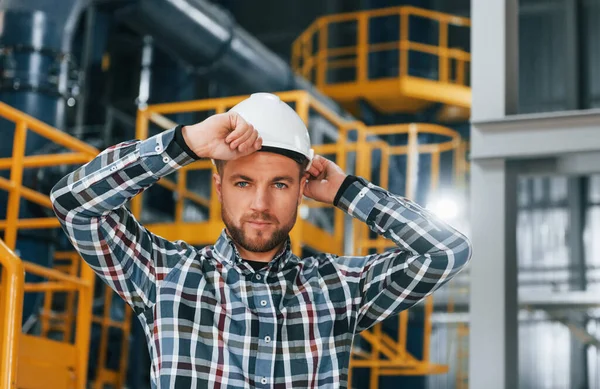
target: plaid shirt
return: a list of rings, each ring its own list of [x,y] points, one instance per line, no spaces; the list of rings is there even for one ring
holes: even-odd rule
[[[213,246],[197,249],[181,241],[168,241],[151,233],[136,221],[124,204],[159,179],[196,160],[174,138],[175,128],[145,140],[125,142],[106,149],[89,163],[63,178],[53,189],[51,196],[55,212],[72,244],[94,271],[131,306],[144,328],[151,358],[152,388],[300,388],[347,387],[348,367],[354,335],[393,315],[414,305],[456,275],[470,261],[471,245],[464,236],[417,205],[359,178],[343,189],[336,206],[365,223],[374,231],[395,242],[399,248],[384,253],[365,256],[337,256],[326,254],[300,259],[291,252],[289,243],[265,268],[255,272],[241,257],[224,231]]]

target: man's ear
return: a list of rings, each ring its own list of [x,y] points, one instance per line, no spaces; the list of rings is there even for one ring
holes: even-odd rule
[[[307,183],[307,181],[310,177],[310,175],[308,172],[304,172],[301,176],[300,181],[300,188],[298,202],[299,203],[302,201],[303,197],[304,190]]]
[[[221,177],[219,173],[213,173],[213,178],[215,186],[215,190],[216,190],[219,202],[222,203],[222,186]]]

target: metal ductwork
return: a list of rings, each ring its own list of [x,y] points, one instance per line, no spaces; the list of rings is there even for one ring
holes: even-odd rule
[[[228,13],[219,7],[204,0],[143,0],[124,8],[120,15],[123,22],[140,34],[152,36],[155,44],[163,50],[202,72],[231,87],[236,94],[244,94],[260,91],[308,90],[313,96],[332,110],[344,117],[352,117],[343,111],[338,104],[318,91],[310,82],[294,73],[288,64],[238,25]]]

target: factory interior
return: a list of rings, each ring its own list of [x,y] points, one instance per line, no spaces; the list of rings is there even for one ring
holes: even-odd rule
[[[131,308],[100,280],[74,250],[52,210],[49,191],[63,176],[86,163],[109,146],[132,139],[143,140],[181,124],[192,124],[226,111],[254,92],[271,92],[290,105],[306,123],[315,152],[336,162],[346,173],[361,176],[395,194],[414,200],[466,234],[474,247],[471,262],[458,276],[416,305],[356,335],[349,364],[348,388],[473,389],[600,389],[600,283],[600,0],[0,0],[0,130],[5,141],[0,146],[0,389],[151,389],[150,362],[146,337]],[[209,160],[200,160],[161,180],[127,205],[151,233],[199,247],[213,244],[223,227]],[[324,252],[342,255],[368,255],[394,246],[336,208],[305,199],[300,206],[297,223],[291,233],[293,253],[302,257]]]

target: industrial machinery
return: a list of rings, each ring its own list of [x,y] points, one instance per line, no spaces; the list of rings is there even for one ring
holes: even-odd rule
[[[95,388],[125,386],[129,364],[135,363],[136,383],[146,380],[142,355],[146,349],[143,334],[136,334],[131,310],[91,274],[60,233],[47,196],[52,181],[69,170],[90,160],[101,149],[123,137],[143,139],[177,124],[227,110],[253,91],[273,91],[292,106],[308,125],[316,152],[333,159],[348,172],[360,175],[396,193],[422,202],[442,189],[464,190],[468,168],[466,141],[459,130],[435,123],[462,123],[468,118],[470,102],[468,79],[469,56],[451,32],[456,27],[468,29],[469,20],[409,6],[319,17],[293,44],[292,68],[239,26],[228,13],[204,0],[112,1],[110,15],[135,32],[140,41],[141,61],[135,65],[140,80],[135,113],[129,116],[110,105],[100,131],[90,131],[83,124],[92,81],[88,76],[91,58],[99,55],[92,48],[94,29],[106,29],[88,1],[73,1],[68,15],[50,18],[51,9],[35,10],[36,1],[25,1],[19,10],[7,9],[2,36],[2,88],[0,92],[0,127],[7,136],[0,159],[0,193],[5,216],[0,226],[5,231],[0,251],[1,276],[0,287],[0,341],[2,385],[11,388],[82,388],[90,381]],[[131,202],[131,209],[148,229],[168,239],[182,239],[197,247],[213,243],[222,227],[218,203],[210,178],[213,167],[209,161],[199,161],[164,179]],[[355,386],[376,388],[385,377],[415,378],[448,372],[448,366],[430,357],[433,303],[430,297],[426,302],[361,334],[350,365]],[[336,209],[304,200],[292,235],[293,251],[300,256],[318,252],[365,254],[388,248],[389,243],[372,235],[362,224],[353,222]],[[179,102],[153,103],[150,98],[152,87],[157,95],[160,87],[152,75],[164,64],[159,49],[195,70],[191,74],[208,75],[222,86],[219,95],[197,99],[194,94],[178,95]],[[80,63],[76,61],[70,38],[55,25],[61,19],[72,34],[78,21],[85,24]],[[429,23],[437,24],[436,42],[419,42],[418,34],[428,35]],[[102,52],[102,72],[109,72],[118,60]],[[397,34],[382,34],[381,25]],[[398,115],[411,115],[409,121],[398,119]],[[117,120],[123,132],[113,131]]]

